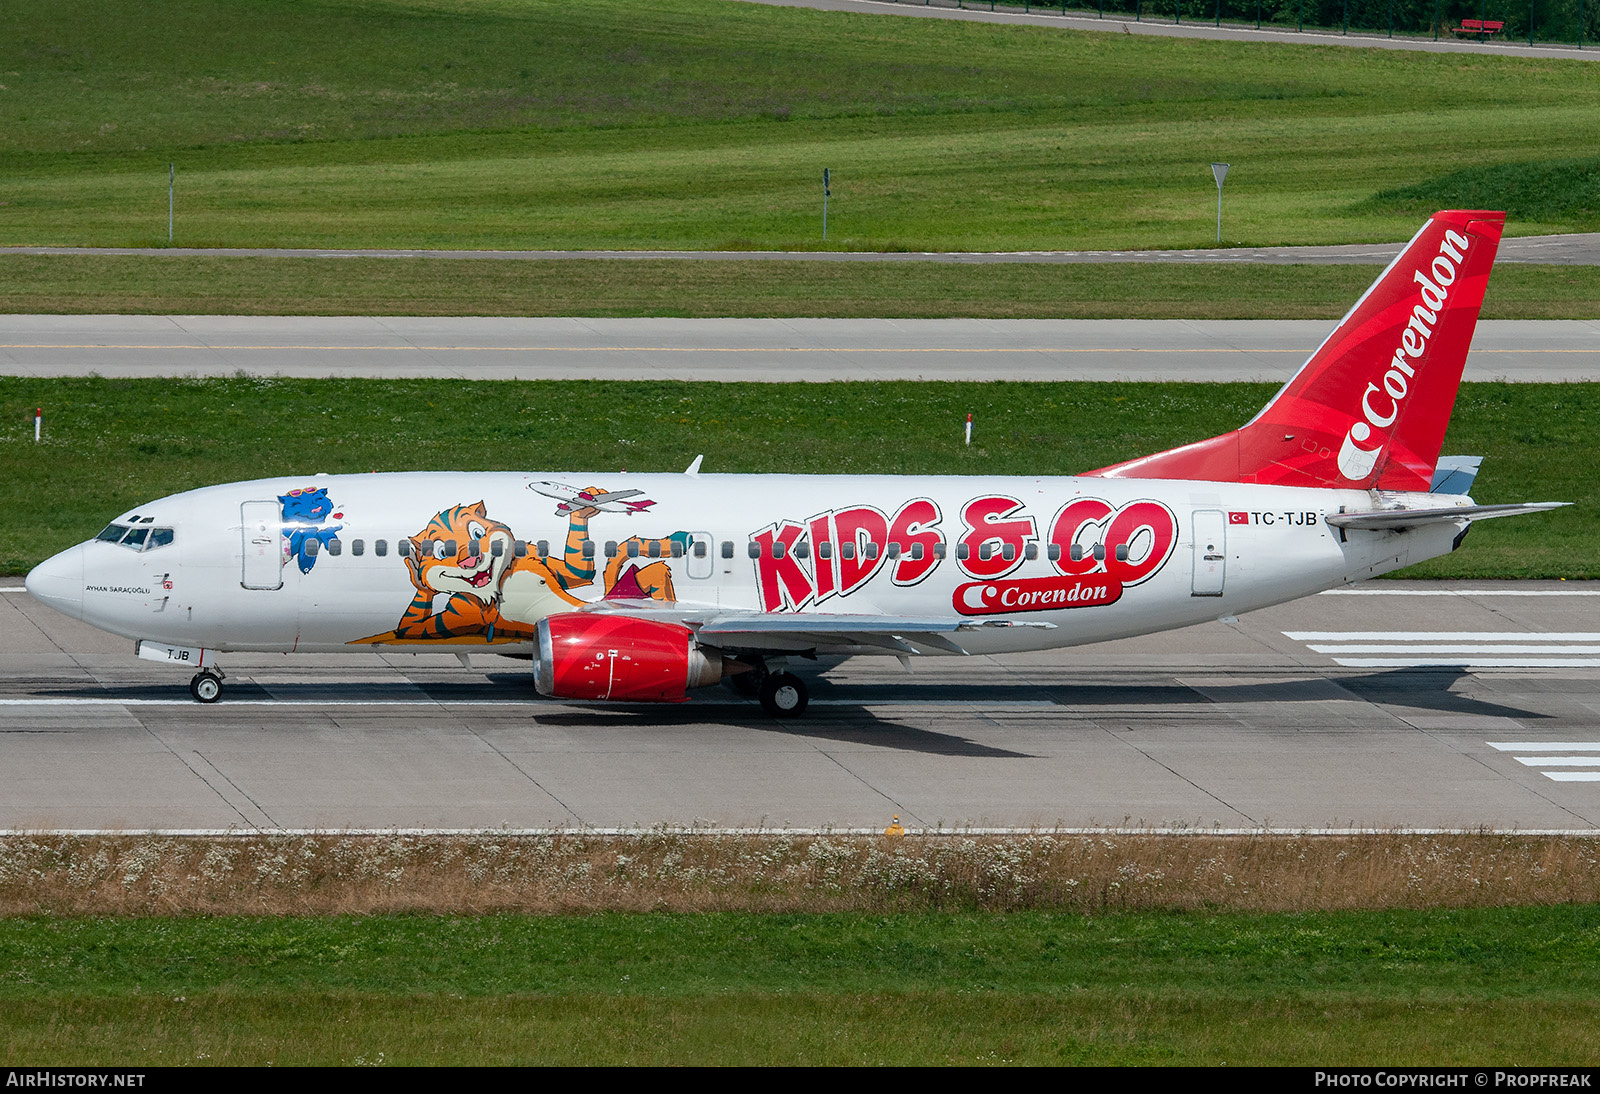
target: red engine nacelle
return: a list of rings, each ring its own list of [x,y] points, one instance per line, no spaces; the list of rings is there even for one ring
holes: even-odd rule
[[[699,648],[692,630],[680,625],[607,614],[565,613],[543,618],[537,625],[539,651],[535,665],[535,686],[541,694],[558,698],[654,702],[684,701],[688,688],[714,684],[722,678],[722,660],[720,652]]]

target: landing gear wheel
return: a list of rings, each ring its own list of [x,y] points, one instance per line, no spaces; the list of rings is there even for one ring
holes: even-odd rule
[[[217,702],[221,698],[222,686],[222,677],[206,670],[195,675],[190,682],[189,688],[194,699],[199,702],[208,704]]]
[[[738,659],[741,663],[752,665],[750,669],[725,676],[726,683],[736,694],[746,697],[757,697],[761,692],[762,686],[769,675],[764,663],[758,660]]]
[[[762,706],[771,715],[778,718],[793,718],[801,716],[806,710],[808,703],[808,688],[800,678],[790,673],[775,673],[767,676],[762,684],[759,697]]]

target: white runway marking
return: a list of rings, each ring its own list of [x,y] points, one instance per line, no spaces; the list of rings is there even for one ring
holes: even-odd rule
[[[1600,742],[1491,742],[1485,742],[1496,751],[1515,753],[1513,757],[1518,763],[1538,769],[1549,779],[1560,782],[1600,782]],[[1596,770],[1544,770],[1564,767],[1590,767]],[[1572,755],[1572,753],[1590,753],[1593,755]]]
[[[1569,590],[1534,590],[1467,588],[1415,589],[1399,589],[1341,588],[1324,591],[1317,595],[1330,596],[1370,596],[1415,597],[1459,596],[1480,597],[1491,596],[1500,597],[1600,597],[1600,590],[1579,589]]]
[[[1600,632],[1463,632],[1441,631],[1296,631],[1282,633],[1291,640],[1306,642],[1350,642],[1373,641],[1396,642],[1500,642],[1504,641],[1525,642],[1557,642],[1600,643]]]
[[[492,699],[420,698],[407,700],[225,699],[210,708],[262,707],[338,708],[355,707],[410,708],[442,706],[503,707],[537,711],[538,706],[553,709],[660,709],[660,704],[601,703],[599,707],[583,704],[575,707],[556,701],[541,699]],[[1023,710],[1054,708],[1060,705],[1050,700],[985,701],[981,700],[815,699],[809,705],[816,707],[843,707],[939,709]],[[0,697],[1,707],[204,707],[192,699]],[[692,708],[705,711],[735,709],[753,711],[761,708],[753,701],[697,701]]]
[[[1545,668],[1600,667],[1600,632],[1455,632],[1433,631],[1282,631],[1289,640],[1306,643],[1312,652],[1330,655],[1339,666],[1365,668],[1439,667],[1492,668]],[[1388,657],[1352,656],[1389,653]]]

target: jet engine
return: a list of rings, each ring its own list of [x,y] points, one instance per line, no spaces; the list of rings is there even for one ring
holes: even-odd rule
[[[611,614],[573,612],[546,617],[537,624],[538,654],[535,663],[535,686],[540,693],[549,697],[645,702],[682,702],[688,688],[717,684],[723,674],[723,658],[718,651],[699,647],[692,629],[680,625]]]

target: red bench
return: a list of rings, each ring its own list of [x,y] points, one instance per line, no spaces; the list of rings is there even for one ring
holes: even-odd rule
[[[1505,25],[1503,21],[1493,21],[1470,19],[1463,19],[1460,26],[1452,29],[1452,33],[1457,37],[1475,36],[1484,40],[1502,31]]]

